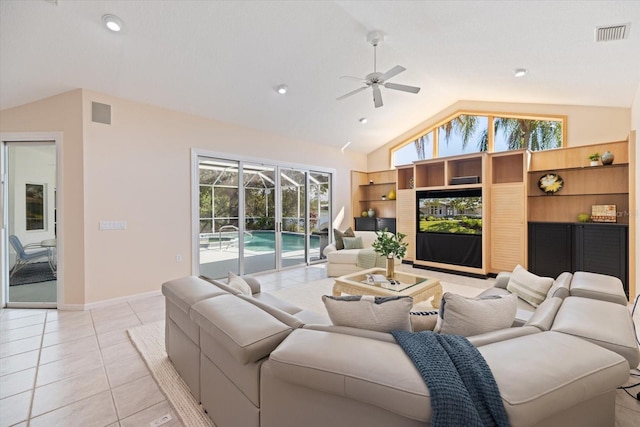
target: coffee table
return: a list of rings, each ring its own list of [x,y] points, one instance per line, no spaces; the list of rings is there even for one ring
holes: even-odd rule
[[[333,296],[340,296],[343,292],[347,294],[354,295],[395,296],[412,296],[415,304],[421,302],[433,297],[432,306],[439,309],[443,291],[439,279],[426,277],[404,272],[395,272],[393,279],[400,283],[393,285],[389,283],[372,283],[367,281],[367,274],[377,274],[386,275],[386,270],[382,268],[373,268],[342,276],[336,278],[333,288]]]

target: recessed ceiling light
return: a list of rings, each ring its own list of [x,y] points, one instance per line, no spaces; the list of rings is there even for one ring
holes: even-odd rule
[[[105,14],[102,18],[104,25],[110,30],[114,32],[119,32],[123,29],[124,25],[123,21],[118,17],[114,15],[109,14]]]
[[[348,141],[341,149],[342,152],[344,152],[347,147],[351,144],[351,141]]]
[[[281,94],[286,94],[288,90],[288,89],[287,85],[283,84],[276,86],[276,91]]]
[[[362,124],[366,124],[368,120],[366,117],[363,117],[359,119],[359,122]]]
[[[527,74],[527,70],[523,68],[517,68],[516,70],[515,68],[514,76],[517,77],[522,77]]]

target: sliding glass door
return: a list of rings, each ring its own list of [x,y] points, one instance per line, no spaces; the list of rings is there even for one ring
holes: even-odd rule
[[[253,273],[272,270],[276,269],[276,236],[277,232],[276,175],[276,167],[244,163],[242,169],[243,173],[244,211],[245,236],[244,243],[244,273]]]
[[[241,274],[278,270],[289,267],[305,265],[322,260],[321,250],[327,241],[327,231],[331,222],[331,173],[255,162],[200,156],[198,160],[198,258],[199,274],[214,278],[225,277],[229,271]]]
[[[280,239],[281,245],[280,257],[282,267],[288,267],[300,265],[307,263],[308,241],[307,193],[307,171],[282,168],[280,168],[280,185],[281,203],[280,205],[282,214]]]

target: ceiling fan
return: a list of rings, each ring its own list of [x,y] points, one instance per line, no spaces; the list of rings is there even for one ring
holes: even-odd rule
[[[379,43],[384,40],[384,36],[382,32],[378,31],[371,31],[367,37],[367,41],[373,45],[374,49],[374,71],[366,76],[364,79],[350,76],[342,76],[341,78],[356,80],[366,85],[347,93],[337,98],[337,100],[341,100],[360,92],[370,87],[372,88],[375,109],[381,107],[383,104],[380,88],[381,85],[388,89],[412,93],[418,93],[421,89],[418,87],[386,82],[390,79],[406,70],[403,66],[397,65],[384,73],[378,72],[376,66],[376,49]]]

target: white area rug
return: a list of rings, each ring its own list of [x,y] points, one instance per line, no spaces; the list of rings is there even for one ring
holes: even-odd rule
[[[213,423],[204,412],[202,408],[191,394],[186,384],[179,375],[169,359],[165,350],[165,321],[159,321],[132,328],[127,331],[133,343],[141,355],[155,380],[185,427],[214,427]]]
[[[157,383],[185,427],[215,427],[202,408],[191,394],[187,386],[177,372],[167,355],[164,342],[165,326],[164,320],[132,328],[127,331],[134,345],[138,350]],[[271,294],[294,304],[302,308],[320,313],[326,313],[321,297],[323,295],[331,295],[334,280],[330,278],[311,282],[302,285],[269,292]],[[453,292],[463,295],[473,297],[480,293],[481,289],[442,282],[444,292]],[[414,306],[415,310],[428,310],[432,308],[429,300]]]

